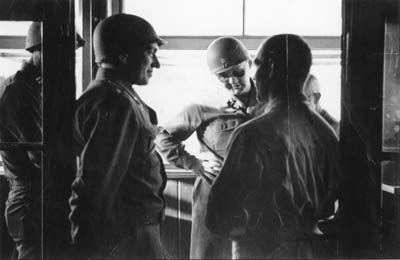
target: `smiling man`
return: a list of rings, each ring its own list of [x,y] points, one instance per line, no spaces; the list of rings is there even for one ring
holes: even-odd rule
[[[232,37],[222,37],[213,41],[209,46],[207,52],[207,62],[210,70],[221,82],[232,95],[225,106],[217,108],[196,104],[188,106],[176,117],[165,125],[157,137],[156,142],[159,150],[169,162],[178,167],[191,170],[197,175],[193,190],[191,239],[190,254],[190,259],[231,259],[231,246],[230,240],[212,234],[205,225],[205,214],[210,186],[214,179],[218,175],[220,167],[225,156],[225,151],[228,140],[233,130],[242,123],[255,116],[263,110],[263,105],[256,100],[256,93],[255,86],[250,76],[251,60],[247,49],[240,41]],[[186,150],[183,142],[196,132],[201,148],[199,156],[192,155]]]
[[[163,218],[165,203],[163,192],[166,182],[166,177],[162,161],[155,149],[154,139],[157,132],[157,117],[155,111],[148,106],[135,91],[132,85],[144,85],[148,84],[154,70],[161,67],[157,57],[157,51],[164,41],[158,37],[152,26],[146,21],[138,16],[123,14],[118,14],[109,17],[99,23],[94,31],[94,52],[99,69],[95,79],[77,102],[74,120],[74,136],[79,163],[76,178],[72,185],[72,195],[70,199],[72,228],[71,232],[73,241],[77,248],[78,257],[129,259],[151,258],[155,259],[166,258],[160,238],[160,223]]]

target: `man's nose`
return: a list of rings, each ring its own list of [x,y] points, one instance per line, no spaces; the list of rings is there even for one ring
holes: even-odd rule
[[[153,59],[153,61],[152,66],[158,69],[159,67],[160,69],[160,63],[157,56],[156,55]]]
[[[230,76],[228,79],[228,83],[230,84],[234,84],[238,82],[238,81],[237,77],[233,76]]]

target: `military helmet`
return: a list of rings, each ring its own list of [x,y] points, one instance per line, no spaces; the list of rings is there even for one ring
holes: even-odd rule
[[[233,37],[220,37],[212,42],[209,46],[207,50],[207,60],[208,66],[211,72],[215,74],[221,73],[229,69],[230,66],[236,65],[246,60],[251,59],[247,49],[242,42],[237,39]]]
[[[30,52],[32,52],[33,49],[38,46],[42,43],[41,26],[41,22],[33,22],[29,27],[26,39],[25,49]]]
[[[37,47],[42,43],[41,26],[41,22],[34,22],[30,25],[26,39],[25,49],[30,52],[36,47]],[[77,48],[82,47],[84,46],[86,42],[79,33],[76,33],[76,40],[75,47]]]
[[[135,47],[149,43],[156,43],[160,46],[167,43],[157,35],[151,24],[144,19],[138,16],[127,14],[117,14],[106,18],[97,25],[94,32],[93,41],[95,57],[98,64],[108,58],[115,57],[122,53],[125,53],[131,50]]]

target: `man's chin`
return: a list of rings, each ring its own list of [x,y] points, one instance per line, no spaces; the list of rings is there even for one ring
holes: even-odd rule
[[[236,89],[232,88],[231,91],[234,96],[239,97],[244,96],[247,94],[242,90],[244,89]]]
[[[149,83],[149,80],[145,80],[141,79],[143,80],[138,80],[133,83],[133,84],[141,86],[146,85]]]

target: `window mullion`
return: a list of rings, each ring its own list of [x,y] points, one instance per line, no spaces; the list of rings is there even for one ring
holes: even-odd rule
[[[243,11],[242,18],[242,37],[246,36],[245,35],[245,24],[246,18],[245,20],[246,16],[245,12],[246,10],[245,11],[246,4],[246,0],[242,0],[242,13]]]

